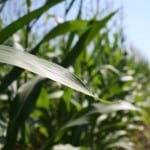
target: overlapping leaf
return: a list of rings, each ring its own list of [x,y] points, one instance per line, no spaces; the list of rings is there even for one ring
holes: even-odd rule
[[[89,21],[78,20],[74,20],[76,21],[71,21],[65,22],[61,24],[60,24],[53,28],[50,32],[46,34],[43,38],[34,48],[30,50],[30,53],[34,54],[37,53],[38,49],[39,49],[40,45],[49,40],[56,38],[58,36],[66,34],[67,32],[71,32],[77,30],[79,30],[81,28],[86,27],[86,26],[88,22]],[[1,92],[10,84],[24,71],[19,68],[15,68],[17,67],[14,68],[5,76],[0,85],[0,92]]]
[[[34,109],[36,101],[40,93],[42,81],[43,81],[43,78],[38,77],[28,82],[22,86],[21,87],[16,97],[12,103],[10,113],[10,120],[7,133],[7,138],[6,142],[5,149],[14,149],[17,136],[19,130],[22,125],[29,115]]]
[[[26,69],[32,72],[42,76],[48,78],[65,85],[88,95],[93,96],[85,85],[76,77],[66,69],[58,65],[53,63],[37,57],[29,53],[20,51],[11,47],[1,45],[0,48],[0,62],[5,63],[12,65],[14,65],[24,69]]]

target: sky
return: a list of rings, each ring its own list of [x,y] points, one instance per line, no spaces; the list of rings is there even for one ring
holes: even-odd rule
[[[122,1],[124,8],[124,17],[125,29],[126,35],[131,44],[138,48],[142,55],[144,55],[150,63],[150,0],[122,0]]]

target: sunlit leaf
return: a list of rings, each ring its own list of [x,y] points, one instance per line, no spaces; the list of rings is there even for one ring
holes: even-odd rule
[[[11,47],[1,45],[0,48],[0,62],[5,63],[12,65],[14,65],[24,69],[26,69],[32,72],[42,76],[48,78],[65,85],[71,88],[81,92],[88,95],[93,96],[91,93],[83,83],[76,77],[66,69],[58,65],[53,63],[37,57],[29,53],[28,53],[21,51],[18,50]]]
[[[61,35],[63,35],[69,32],[75,31],[80,29],[84,27],[86,27],[86,26],[88,22],[89,21],[78,20],[74,20],[76,21],[68,21],[61,24],[59,24],[55,27],[43,37],[41,41],[33,48],[30,51],[30,53],[35,54],[37,52],[38,52],[40,45],[44,43]],[[16,68],[14,68],[5,76],[0,85],[0,92],[1,92],[10,84],[24,71],[22,69],[18,68],[14,67]]]
[[[88,120],[87,116],[82,116],[82,117],[72,120],[71,120],[63,127],[65,128],[74,127],[75,126],[79,126],[83,125],[88,124],[89,121]]]
[[[137,107],[130,103],[125,101],[119,101],[119,102],[112,104],[114,103],[110,104],[105,104],[101,103],[97,104],[98,103],[93,104],[94,109],[95,107],[95,112],[104,113],[109,113],[122,110],[127,110],[140,111]]]

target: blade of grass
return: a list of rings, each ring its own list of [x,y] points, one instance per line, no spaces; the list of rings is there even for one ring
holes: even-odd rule
[[[122,110],[127,110],[140,111],[140,109],[132,104],[128,102],[123,101],[119,101],[116,103],[114,103],[110,105],[106,104],[98,103],[94,103],[93,106],[95,112],[100,113],[110,113]]]
[[[76,77],[66,69],[58,65],[39,58],[29,53],[21,51],[18,50],[10,47],[1,45],[0,48],[0,62],[5,63],[12,65],[14,65],[24,69],[26,69],[32,72],[60,83],[78,91],[79,91],[90,96],[93,96],[86,86]]]
[[[39,78],[34,78],[34,79],[30,81],[25,84],[20,88],[18,93],[16,97],[12,103],[11,107],[10,116],[10,120],[8,128],[6,140],[6,144],[4,148],[5,149],[15,149],[15,145],[18,133],[18,132],[20,128],[28,117],[29,115],[33,110],[35,106],[36,101],[39,95],[40,94],[42,81],[44,79],[37,77]]]
[[[38,47],[39,48],[42,43],[43,45],[43,43],[53,39],[59,36],[67,34],[69,32],[71,32],[76,31],[81,29],[86,28],[87,24],[88,26],[88,21],[84,20],[76,20],[72,21],[68,21],[60,24],[53,28],[49,33],[45,35],[41,41],[30,51],[33,55],[34,54],[38,51]]]
[[[45,4],[45,5],[38,9],[24,16],[13,22],[2,30],[1,32],[0,30],[0,44],[1,44],[9,38],[14,33],[25,25],[30,22],[34,19],[42,14],[46,11],[51,7],[63,1],[64,0],[54,0],[56,1],[51,1]]]
[[[30,53],[34,54],[37,53],[38,49],[39,49],[40,45],[49,40],[56,38],[58,36],[63,35],[69,32],[75,31],[86,27],[88,23],[88,21],[78,20],[74,20],[76,21],[69,21],[58,25],[52,29],[49,33],[45,35],[41,41],[32,49],[31,48]],[[18,77],[23,71],[22,69],[15,67],[4,77],[5,78],[1,81],[0,88],[0,92],[3,92],[8,86],[9,85],[17,78],[18,78]]]
[[[107,16],[103,19],[99,21],[97,21],[91,22],[91,27],[86,31],[85,31],[79,39],[75,46],[72,49],[67,55],[65,59],[63,60],[62,64],[64,67],[68,67],[69,65],[73,64],[76,59],[85,48],[85,47],[89,45],[92,40],[99,34],[99,32],[106,24],[112,17],[113,16],[115,15],[116,11],[112,13]]]

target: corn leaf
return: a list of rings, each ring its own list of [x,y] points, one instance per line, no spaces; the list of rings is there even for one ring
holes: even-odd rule
[[[38,77],[31,80],[25,84],[23,84],[19,90],[19,91],[14,100],[12,103],[10,113],[10,120],[8,128],[6,140],[5,149],[14,149],[16,140],[17,138],[18,132],[20,128],[23,124],[24,122],[32,111],[34,110],[36,101],[39,95],[41,90],[41,86],[43,79],[43,78]]]
[[[1,45],[0,48],[0,62],[12,65],[14,65],[21,68],[26,69],[41,76],[45,77],[60,83],[69,87],[76,90],[88,95],[93,96],[85,85],[76,77],[66,69],[56,64],[37,57],[29,53],[21,51],[11,47]]]
[[[39,49],[40,45],[47,41],[55,38],[61,35],[63,35],[69,32],[75,31],[80,29],[84,27],[86,27],[86,26],[88,22],[89,21],[78,20],[74,20],[76,21],[68,21],[58,25],[51,30],[50,32],[46,34],[43,38],[34,48],[30,50],[30,53],[34,54],[37,53],[38,49]],[[23,72],[23,70],[19,68],[15,67],[4,77],[5,78],[1,81],[0,88],[0,92],[3,92],[7,87],[9,85]]]

